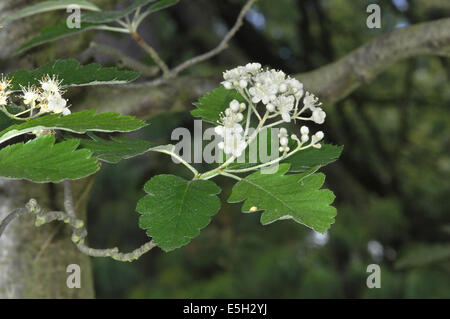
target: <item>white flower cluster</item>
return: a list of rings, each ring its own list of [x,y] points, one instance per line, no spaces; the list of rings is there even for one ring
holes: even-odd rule
[[[241,156],[246,147],[246,141],[244,135],[243,136],[244,131],[242,126],[240,123],[244,117],[242,113],[246,108],[246,105],[236,100],[230,101],[230,103],[228,108],[224,112],[220,114],[219,126],[215,127],[215,132],[224,139],[219,143],[218,147],[223,150],[225,154],[231,154],[236,157]]]
[[[260,121],[282,117],[277,123],[288,122],[298,120],[311,121],[317,124],[323,124],[327,116],[317,98],[313,94],[304,91],[302,83],[281,71],[273,69],[263,69],[260,63],[250,63],[224,72],[222,85],[229,90],[234,89],[244,97],[248,103],[248,107],[254,110]],[[234,100],[220,117],[219,125],[215,129],[216,133],[225,139],[218,145],[227,154],[232,154],[237,157],[241,155],[246,146],[246,133],[240,123],[244,117],[241,112],[246,109],[246,105]],[[302,125],[299,138],[294,133],[290,137],[298,143],[298,147],[302,147],[305,143],[310,142],[306,147],[321,148],[320,142],[324,137],[324,133],[320,131],[310,136],[308,127]],[[289,152],[289,136],[286,128],[281,128],[278,135],[280,146],[279,151],[285,154]],[[257,108],[260,102],[265,109],[266,116],[262,120],[258,113]],[[310,116],[304,116],[305,112],[309,112]]]
[[[39,110],[39,114],[52,113],[66,115],[71,113],[67,105],[67,100],[62,97],[63,91],[61,90],[60,83],[55,76],[51,77],[47,75],[43,79],[39,81],[41,87],[30,86],[27,88],[22,87],[22,99],[24,106],[30,109],[20,114],[29,113],[31,117],[34,110]],[[11,85],[11,81],[2,77],[0,81],[0,106],[4,106],[8,105],[8,99],[12,92],[8,90]]]
[[[47,75],[43,79],[39,81],[40,85],[40,89],[33,86],[26,88],[22,88],[23,98],[23,103],[33,109],[40,109],[40,114],[49,113],[53,113],[58,114],[67,115],[71,113],[67,105],[67,100],[62,97],[63,92],[60,86],[61,82],[55,76],[51,77]]]
[[[252,103],[256,104],[261,102],[271,114],[279,114],[285,122],[290,122],[292,118],[297,119],[305,111],[310,110],[313,114],[308,118],[301,117],[304,120],[311,120],[318,124],[324,123],[326,115],[316,97],[307,91],[304,95],[303,84],[294,78],[287,76],[284,72],[273,69],[263,69],[260,63],[250,63],[245,66],[241,66],[224,72],[223,76],[225,81],[221,82],[226,89],[235,89],[241,93],[246,95],[250,98]],[[299,103],[303,96],[303,107],[299,110]]]
[[[8,100],[9,96],[11,93],[12,92],[8,90],[10,86],[10,81],[6,79],[2,76],[2,77],[0,81],[0,106],[5,106],[8,104]]]

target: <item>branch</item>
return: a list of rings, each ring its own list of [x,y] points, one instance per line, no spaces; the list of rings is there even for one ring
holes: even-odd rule
[[[80,251],[85,254],[94,257],[110,257],[119,261],[126,261],[130,262],[136,260],[156,246],[153,241],[149,241],[133,251],[129,253],[121,253],[117,247],[105,249],[95,249],[84,244],[88,233],[83,221],[65,212],[59,211],[46,211],[40,207],[35,199],[31,199],[25,207],[17,209],[8,215],[0,224],[0,237],[10,222],[11,222],[20,216],[31,214],[36,217],[35,226],[37,227],[56,221],[60,221],[70,225],[72,229],[72,240]],[[73,207],[72,202],[67,200],[67,187],[65,193],[65,207],[69,206],[69,210],[73,211]]]
[[[153,47],[143,40],[143,39],[137,32],[133,32],[131,35],[132,37],[138,44],[140,46],[148,53],[153,60],[163,72],[163,78],[164,76],[166,78],[170,76],[170,70],[167,65],[162,59]]]
[[[235,24],[225,36],[217,47],[210,51],[186,61],[175,68],[171,72],[171,76],[175,76],[184,70],[191,66],[211,58],[226,49],[230,40],[231,40],[243,24],[243,20],[245,16],[252,6],[257,0],[248,0],[242,9],[235,23]]]
[[[358,48],[339,60],[311,72],[300,74],[295,77],[305,84],[305,88],[317,95],[326,103],[333,103],[341,100],[363,84],[369,83],[384,70],[394,63],[406,58],[423,55],[429,55],[450,56],[450,18],[443,19],[402,28],[381,36]]]
[[[335,103],[346,97],[360,86],[368,83],[392,64],[406,58],[424,55],[433,55],[450,56],[450,18],[446,18],[399,29],[375,39],[350,53],[339,60],[311,72],[295,75],[298,79],[304,83],[305,88],[317,95],[326,103]],[[120,112],[144,117],[162,112],[185,110],[190,108],[190,102],[218,85],[220,79],[185,76],[174,78],[167,82],[159,81],[159,83],[150,82],[118,86],[113,89],[97,87],[89,89],[86,98],[79,103],[86,105],[98,105],[99,110]],[[111,98],[104,100],[105,94]]]

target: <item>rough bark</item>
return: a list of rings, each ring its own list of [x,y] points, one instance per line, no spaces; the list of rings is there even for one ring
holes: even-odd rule
[[[79,252],[70,239],[71,230],[66,226],[56,223],[36,228],[30,215],[22,218],[11,223],[6,231],[0,239],[0,299],[9,298],[90,298],[94,297],[93,283],[89,257]],[[48,58],[74,55],[88,39],[84,36],[75,37],[71,41],[58,44],[53,44],[22,57],[11,57],[11,53],[22,43],[30,38],[44,25],[55,22],[55,18],[51,12],[46,14],[17,21],[0,29],[0,45],[1,73],[6,73],[13,69],[26,67],[31,68],[37,65],[48,62]],[[35,198],[43,207],[55,209],[63,209],[62,201],[63,197],[61,185],[37,184],[24,181],[14,181],[1,178],[0,183],[0,219],[4,218],[9,212],[16,208],[21,207],[31,198]],[[81,289],[69,289],[66,284],[67,276],[66,269],[69,264],[78,264],[81,268]],[[35,0],[17,0],[13,1],[0,1],[0,15],[7,15],[13,10],[23,6],[39,2]],[[87,180],[74,183],[74,196],[77,200],[86,189]],[[86,212],[86,195],[83,200],[78,203],[78,216],[85,218]],[[93,1],[98,3],[102,1]]]
[[[391,65],[399,61],[412,57],[427,55],[444,56],[450,56],[450,18],[438,20],[402,28],[378,37],[346,55],[337,61],[310,72],[297,74],[296,78],[303,82],[306,89],[319,96],[324,105],[338,102],[363,85],[368,84]],[[191,102],[207,91],[218,86],[220,82],[220,78],[199,78],[182,76],[169,81],[171,82],[158,86],[145,83],[108,88],[102,87],[91,88],[87,94],[78,101],[86,108],[93,107],[102,111],[111,111],[139,115],[153,115],[163,110],[173,111],[192,108]],[[103,98],[108,95],[108,99]]]
[[[34,218],[30,216],[25,216],[12,222],[6,230],[0,241],[0,299],[11,298],[90,298],[94,297],[93,284],[89,258],[85,255],[80,253],[71,240],[71,230],[67,225],[59,223],[50,224],[39,228],[34,227]],[[14,181],[1,178],[0,183],[0,220],[15,208],[22,207],[31,198],[36,198],[42,206],[57,209],[63,209],[61,185],[38,184],[22,181]],[[81,289],[69,289],[66,284],[67,276],[66,269],[69,264],[78,264],[81,268]],[[74,195],[78,198],[86,190],[87,180],[74,183]],[[78,204],[78,216],[85,218],[86,214],[86,199]]]

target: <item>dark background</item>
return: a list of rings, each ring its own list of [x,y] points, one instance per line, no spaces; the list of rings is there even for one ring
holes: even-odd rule
[[[263,227],[259,222],[259,215],[240,214],[240,204],[225,204],[232,187],[228,180],[217,180],[224,188],[221,196],[224,206],[204,231],[187,246],[168,254],[156,249],[132,264],[103,259],[93,259],[96,295],[101,298],[371,298],[450,298],[449,255],[450,159],[449,60],[437,57],[419,57],[396,63],[370,83],[364,85],[339,103],[325,106],[327,121],[322,127],[327,142],[346,146],[341,159],[325,168],[326,186],[335,192],[338,214],[335,223],[324,237],[291,221],[282,221]],[[435,1],[438,10],[426,1],[369,1],[261,0],[247,15],[246,23],[232,42],[230,48],[218,57],[191,68],[187,73],[197,76],[218,77],[224,70],[249,62],[258,62],[293,74],[312,70],[336,60],[377,36],[408,25],[432,20],[449,15],[448,1]],[[165,155],[147,154],[137,159],[126,161],[114,166],[105,165],[95,181],[88,214],[90,244],[95,247],[119,246],[124,249],[133,249],[148,239],[139,227],[135,204],[143,195],[142,185],[153,176],[162,173],[187,174],[184,168],[176,166]],[[215,47],[224,33],[232,26],[244,1],[218,0],[185,0],[175,7],[152,16],[141,28],[145,38],[155,46],[170,66]],[[161,114],[148,120],[153,124],[134,136],[169,144],[172,129],[181,126],[192,128],[193,120],[188,111]],[[146,63],[152,63],[127,36],[99,34],[96,41],[113,45]],[[370,2],[381,5],[382,29],[366,28],[366,7]],[[366,266],[373,263],[380,264],[382,273],[380,289],[368,289]],[[184,109],[193,109],[188,101]]]

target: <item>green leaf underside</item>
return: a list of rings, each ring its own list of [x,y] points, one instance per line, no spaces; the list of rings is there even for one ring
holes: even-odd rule
[[[159,175],[154,177],[145,184],[144,189],[148,195],[141,199],[137,205],[137,212],[141,213],[140,222],[140,228],[147,230],[147,233],[160,248],[167,252],[185,245],[193,238],[197,236],[202,228],[206,227],[210,222],[211,217],[217,213],[220,208],[220,201],[217,195],[221,190],[214,182],[207,180],[198,180],[188,181],[176,176],[170,175]]]
[[[11,126],[0,132],[0,143],[20,135],[26,134],[38,129],[50,129],[67,131],[80,134],[83,134],[89,131],[112,132],[130,132],[142,128],[148,124],[143,121],[139,120],[131,116],[124,116],[114,113],[98,113],[94,110],[87,110],[78,112],[65,116],[61,116],[57,114],[46,115],[39,118]]]
[[[246,102],[244,98],[235,90],[227,90],[222,86],[207,93],[199,99],[199,101],[193,104],[198,108],[190,112],[194,117],[201,117],[203,121],[206,121],[211,123],[216,124],[219,119],[220,112],[226,111],[224,110],[229,107],[229,103],[234,99],[238,100],[240,102]]]
[[[146,15],[154,13],[161,10],[165,9],[178,3],[180,1],[178,0],[161,0],[154,4],[153,4],[146,9],[145,12]]]
[[[300,151],[288,158],[282,161],[284,163],[291,163],[290,172],[300,172],[308,170],[317,165],[324,166],[329,164],[337,160],[340,156],[343,150],[344,146],[339,146],[328,144],[322,143],[321,149],[310,148]]]
[[[242,209],[245,212],[249,212],[251,207],[257,207],[257,210],[263,210],[261,217],[261,224],[266,225],[278,220],[291,219],[313,229],[318,232],[325,233],[333,222],[336,215],[336,209],[329,205],[334,201],[335,195],[329,190],[320,190],[326,177],[320,173],[314,173],[318,167],[301,174],[284,175],[289,171],[289,164],[281,164],[275,174],[263,174],[260,172],[256,172],[239,181],[233,188],[232,193],[227,202],[239,202],[244,201]]]
[[[90,150],[76,150],[80,141],[75,139],[55,144],[55,138],[51,135],[45,135],[24,143],[19,143],[8,146],[0,150],[0,176],[15,179],[25,179],[34,182],[52,182],[57,183],[67,179],[77,179],[85,177],[95,173],[99,168],[99,164],[96,158],[92,157]]]
[[[0,131],[1,131],[7,128],[12,125],[17,124],[22,122],[9,118],[4,112],[0,111]],[[20,112],[21,111],[19,108],[12,106],[6,106],[6,108],[10,114],[16,114]]]
[[[40,32],[39,35],[24,44],[18,49],[17,48],[16,54],[19,54],[34,47],[56,40],[60,39],[83,32],[89,30],[94,30],[105,25],[98,24],[81,22],[80,28],[69,28],[65,20],[56,25],[44,27]]]
[[[96,63],[85,65],[80,65],[78,61],[73,59],[57,60],[47,64],[32,71],[22,70],[9,74],[7,78],[11,80],[12,90],[19,91],[23,87],[30,85],[39,85],[39,80],[46,75],[57,75],[62,82],[62,87],[115,84],[119,84],[128,83],[137,79],[140,75],[135,71],[119,70],[114,67],[103,67]]]
[[[34,5],[29,6],[17,11],[14,13],[9,15],[3,19],[0,19],[0,23],[8,23],[12,21],[20,19],[37,14],[55,10],[65,10],[71,5],[78,5],[82,10],[101,11],[95,4],[85,0],[59,0],[57,1],[43,1]]]
[[[112,137],[108,140],[100,138],[90,133],[88,133],[94,140],[82,139],[80,141],[80,147],[90,150],[93,154],[93,156],[104,162],[113,163],[117,163],[124,159],[128,159],[142,154],[150,150],[155,145],[152,143],[144,140],[121,138]]]
[[[97,23],[103,23],[112,22],[127,16],[133,12],[140,7],[144,6],[149,3],[156,1],[154,0],[136,0],[132,5],[122,10],[112,11],[107,11],[95,12],[83,15],[81,20],[84,22]]]

